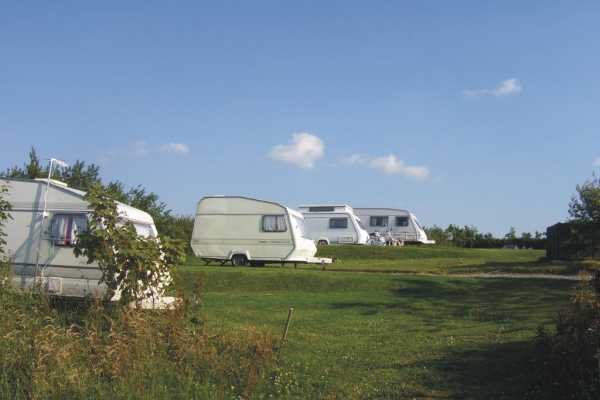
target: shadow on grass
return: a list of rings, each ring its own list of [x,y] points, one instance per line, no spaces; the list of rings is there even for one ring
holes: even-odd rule
[[[531,342],[511,342],[461,350],[451,351],[445,358],[420,361],[410,365],[397,366],[400,368],[412,368],[418,370],[427,370],[433,372],[431,376],[440,377],[425,383],[426,388],[434,392],[443,392],[448,394],[448,398],[483,399],[523,399],[532,398],[530,393],[532,386],[532,369],[533,346]]]
[[[356,309],[361,315],[373,315],[386,310],[397,310],[421,317],[425,321],[434,323],[441,322],[443,318],[460,318],[478,322],[511,320],[515,321],[531,319],[532,313],[547,312],[554,310],[557,303],[568,301],[568,293],[578,283],[569,281],[524,279],[477,279],[473,278],[463,279],[436,279],[428,277],[396,278],[397,286],[389,291],[393,296],[387,301],[357,301],[332,303],[330,306],[335,309]]]
[[[545,273],[567,275],[575,275],[581,270],[585,268],[581,263],[575,262],[550,262],[544,259],[534,261],[512,261],[508,262],[496,261],[492,261],[481,264],[466,265],[448,268],[448,273],[480,272],[487,273]]]

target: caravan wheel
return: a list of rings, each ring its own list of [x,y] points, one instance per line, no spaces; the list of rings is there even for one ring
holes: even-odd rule
[[[242,254],[234,254],[231,260],[233,266],[244,266],[247,264],[248,260],[246,256]]]
[[[328,242],[325,240],[320,240],[316,243],[319,245],[323,246],[328,245]]]

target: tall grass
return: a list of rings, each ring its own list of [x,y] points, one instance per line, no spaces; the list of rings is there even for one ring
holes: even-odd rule
[[[538,399],[600,399],[600,280],[595,279],[590,282],[582,280],[576,292],[572,295],[571,302],[560,311],[556,319],[556,331],[551,333],[541,328],[535,342],[536,354],[537,379],[534,392]]]
[[[113,308],[97,302],[78,302],[52,300],[40,294],[13,291],[4,281],[0,283],[0,326],[0,398],[21,399],[84,399],[96,398],[127,399],[159,399],[250,398],[268,374],[275,361],[273,340],[271,336],[249,327],[222,335],[209,335],[205,330],[201,319],[197,318],[200,301],[198,297],[186,297],[174,311],[145,311],[123,308]]]

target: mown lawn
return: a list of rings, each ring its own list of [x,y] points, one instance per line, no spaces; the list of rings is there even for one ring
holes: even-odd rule
[[[281,351],[281,365],[276,379],[265,381],[259,394],[279,398],[477,398],[524,398],[529,387],[531,340],[540,325],[550,326],[559,308],[566,303],[574,282],[536,279],[490,279],[362,273],[354,272],[311,271],[287,267],[248,268],[187,266],[179,268],[188,291],[199,275],[205,280],[203,316],[211,333],[225,332],[251,324],[280,336],[290,306],[295,309],[287,343]],[[438,253],[432,252],[425,260],[431,260]],[[384,249],[391,252],[407,249]],[[371,265],[365,257],[362,264]],[[440,254],[439,259],[448,259]]]
[[[552,269],[563,272],[563,268],[554,268],[541,260],[546,253],[542,250],[483,249],[469,249],[454,247],[425,246],[385,247],[367,246],[319,246],[318,256],[335,258],[336,262],[331,268],[338,270],[353,270],[428,273],[452,273],[504,271],[502,272],[535,271]]]
[[[573,275],[583,268],[600,268],[600,263],[586,262],[550,262],[544,259],[545,250],[479,249],[470,249],[454,247],[428,246],[385,247],[371,246],[341,245],[319,246],[317,256],[334,258],[336,262],[325,267],[330,271],[384,272],[442,274],[487,273],[544,273]],[[190,257],[186,265],[204,265],[204,263],[194,257]],[[297,268],[310,270],[320,269],[319,265],[303,265],[299,264]]]

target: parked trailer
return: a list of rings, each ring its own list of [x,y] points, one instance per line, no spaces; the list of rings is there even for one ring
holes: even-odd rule
[[[416,216],[407,210],[388,208],[355,208],[354,211],[361,219],[367,231],[371,234],[376,232],[385,237],[389,237],[395,240],[411,243],[434,244],[435,240],[429,240],[424,230],[420,224]]]
[[[43,179],[31,180],[11,178],[0,178],[0,184],[6,185],[8,189],[6,200],[12,205],[11,218],[6,222],[5,231],[7,235],[7,250],[11,267],[11,281],[14,287],[25,289],[40,284],[49,294],[68,297],[102,297],[106,292],[106,286],[98,283],[102,273],[96,263],[88,264],[85,257],[75,257],[73,251],[78,235],[88,228],[88,217],[91,212],[85,198],[85,192],[71,188],[66,184],[58,181]],[[149,214],[117,201],[117,210],[123,222],[132,222],[139,236],[156,237],[157,233],[153,219]],[[118,292],[112,300],[116,300],[121,296]]]
[[[307,236],[320,245],[337,244],[366,244],[369,239],[368,233],[365,229],[360,219],[354,212],[353,208],[348,205],[310,205],[298,207],[305,219]]]
[[[209,196],[201,199],[198,203],[191,242],[191,246],[195,255],[207,262],[215,261],[223,263],[230,262],[235,266],[249,265],[263,265],[267,263],[315,263],[326,264],[331,263],[331,259],[314,257],[317,250],[313,241],[305,237],[304,226],[304,219],[301,213],[275,202],[268,201],[239,196]]]

